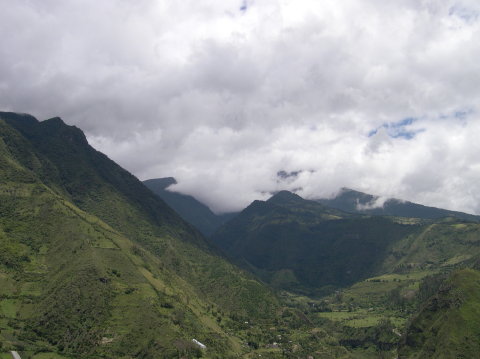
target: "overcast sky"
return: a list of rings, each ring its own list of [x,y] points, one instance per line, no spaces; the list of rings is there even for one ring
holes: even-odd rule
[[[40,119],[58,116],[84,130],[91,144],[141,179],[174,176],[179,181],[174,190],[192,194],[218,211],[239,210],[255,199],[266,199],[273,190],[290,189],[307,198],[330,196],[344,186],[383,196],[393,196],[429,205],[480,214],[480,2],[476,0],[294,0],[41,0],[0,0],[0,109],[30,113]],[[277,176],[281,169],[287,173],[299,171],[298,176]]]

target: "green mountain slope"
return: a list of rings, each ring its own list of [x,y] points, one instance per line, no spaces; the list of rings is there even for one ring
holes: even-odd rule
[[[475,222],[467,222],[452,218],[448,218],[425,225],[421,231],[406,237],[392,246],[388,254],[385,258],[382,270],[386,272],[394,271],[399,273],[411,270],[436,270],[448,268],[454,268],[458,266],[471,266],[477,256],[480,255],[480,225]]]
[[[480,304],[476,270],[464,269],[478,266],[480,255],[480,224],[456,218],[430,219],[360,215],[350,214],[326,207],[315,201],[307,201],[292,193],[282,191],[266,202],[256,201],[217,232],[213,238],[232,258],[276,287],[290,292],[280,291],[283,300],[291,306],[299,308],[313,324],[326,331],[336,340],[337,348],[343,348],[345,357],[360,358],[432,358],[472,357],[477,347],[466,342],[478,339],[478,314],[474,308]],[[458,320],[457,306],[442,306],[442,312],[431,314],[432,295],[443,296],[446,302],[451,302],[451,294],[446,294],[444,288],[449,288],[469,309],[460,309],[469,319]],[[436,325],[442,326],[442,334],[437,336]],[[454,317],[460,326],[450,325]],[[463,276],[462,285],[455,279]],[[476,272],[473,277],[465,273]],[[451,279],[442,285],[445,278]],[[304,293],[315,296],[304,297]]]
[[[276,300],[265,287],[224,260],[203,237],[129,173],[89,146],[82,132],[56,119],[40,122],[29,116],[1,112],[0,122],[0,351],[20,350],[25,358],[41,358],[41,352],[55,352],[67,357],[144,358],[194,356],[203,354],[192,341],[192,337],[207,345],[208,357],[227,357],[243,351],[232,329],[240,320],[270,318],[278,306]]]
[[[448,279],[441,284],[437,292],[427,300],[419,312],[411,321],[399,349],[399,358],[477,358],[480,350],[480,272],[472,269],[464,269],[453,273]]]
[[[466,220],[480,222],[480,217],[475,215],[426,206],[393,198],[388,199],[381,205],[376,204],[379,197],[346,188],[343,188],[341,192],[333,199],[320,199],[317,201],[329,207],[352,213],[362,213],[371,215],[396,216],[413,218],[436,219],[447,217],[453,217]]]
[[[245,266],[276,287],[286,289],[305,291],[313,293],[317,289],[328,286],[338,287],[348,285],[378,273],[391,246],[408,235],[420,231],[423,227],[423,223],[416,221],[403,221],[393,218],[358,216],[351,215],[334,209],[330,209],[314,201],[308,201],[289,192],[283,191],[278,193],[266,202],[256,201],[215,233],[211,239],[233,258],[240,258]]]
[[[163,200],[181,216],[186,221],[194,226],[206,236],[210,236],[213,232],[230,219],[234,217],[237,213],[229,213],[218,215],[212,212],[207,206],[191,196],[169,191],[166,189],[171,185],[176,183],[175,179],[171,177],[166,178],[150,179],[142,182]]]

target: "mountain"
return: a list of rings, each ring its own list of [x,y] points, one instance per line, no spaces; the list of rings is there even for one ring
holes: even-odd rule
[[[186,221],[194,226],[202,233],[206,236],[210,236],[213,232],[230,219],[234,217],[237,213],[229,213],[218,215],[212,212],[207,206],[191,196],[167,190],[170,185],[177,183],[175,179],[171,177],[162,178],[145,180],[143,183],[172,208]]]
[[[0,358],[10,357],[9,350],[19,351],[23,359],[124,358],[292,358],[430,358],[476,357],[480,323],[479,303],[480,223],[457,218],[425,219],[348,213],[282,190],[267,201],[256,201],[217,231],[213,238],[220,250],[133,176],[90,146],[81,130],[56,118],[40,122],[28,115],[0,112]],[[277,296],[251,274],[226,261],[223,250],[237,263],[278,289]],[[207,345],[204,350],[193,339]]]
[[[30,115],[0,112],[0,353],[12,350],[20,350],[23,358],[170,358],[202,356],[202,351],[192,338],[204,343],[211,358],[229,358],[245,351],[237,334],[239,323],[250,320],[258,323],[272,318],[279,304],[271,292],[252,277],[225,260],[219,253],[197,230],[187,223],[132,175],[89,145],[82,131],[56,118],[40,122]],[[243,328],[246,336],[251,329]]]
[[[411,320],[407,328],[406,335],[402,339],[399,351],[399,358],[476,358],[480,350],[480,302],[480,272],[473,269],[463,269],[453,273],[445,280],[441,282],[436,291],[422,306],[419,312]]]
[[[422,221],[402,221],[391,218],[354,215],[329,208],[315,201],[309,201],[287,191],[281,191],[267,201],[255,201],[237,216],[222,227],[211,237],[213,241],[241,264],[275,287],[311,293],[328,286],[338,287],[350,284],[373,275],[378,272],[392,245],[407,236],[420,231],[424,225]]]
[[[386,216],[396,216],[413,218],[436,219],[447,217],[453,217],[476,222],[480,222],[480,216],[473,215],[461,212],[453,211],[432,207],[392,198],[387,199],[383,201],[379,197],[346,188],[343,188],[335,198],[331,199],[318,199],[317,201],[329,207],[335,208],[347,212]]]
[[[347,213],[324,205],[316,201],[306,200],[291,192],[281,191],[266,201],[255,201],[237,216],[223,226],[212,236],[212,240],[239,264],[275,287],[309,294],[322,293],[323,289],[344,287],[367,278],[388,273],[400,273],[411,269],[436,270],[454,264],[465,263],[480,252],[477,242],[480,238],[480,227],[478,223],[455,218],[425,219]]]
[[[238,263],[278,289],[282,299],[290,305],[300,307],[306,318],[319,328],[318,333],[328,332],[337,344],[336,357],[355,358],[467,358],[476,357],[480,324],[480,290],[478,283],[480,256],[480,223],[452,217],[437,219],[427,219],[347,213],[326,206],[316,201],[305,200],[293,193],[281,191],[265,202],[255,201],[237,216],[218,230],[212,238],[220,246]],[[331,351],[317,351],[318,357],[327,357]]]

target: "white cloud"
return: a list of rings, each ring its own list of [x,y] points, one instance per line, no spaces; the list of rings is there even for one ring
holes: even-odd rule
[[[37,2],[0,0],[0,37],[0,109],[29,112],[43,119],[58,115],[85,130],[91,143],[141,178],[175,176],[179,182],[175,189],[195,195],[218,211],[239,209],[255,198],[266,199],[270,190],[303,188],[299,193],[308,197],[327,196],[345,186],[384,196],[393,196],[430,205],[480,213],[480,156],[475,134],[479,133],[480,67],[479,21],[480,5],[474,0],[412,0],[396,2],[369,0],[324,1],[258,0],[197,1],[53,0]],[[277,171],[303,171],[293,180],[278,182]],[[387,126],[399,123],[406,118],[418,119],[398,130]],[[408,141],[402,134],[404,129],[413,135]]]
[[[385,197],[374,197],[370,202],[363,204],[357,199],[356,204],[356,209],[361,211],[365,210],[369,210],[377,208],[383,208],[384,204],[389,199]]]

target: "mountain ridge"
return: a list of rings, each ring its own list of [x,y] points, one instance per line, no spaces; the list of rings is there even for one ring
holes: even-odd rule
[[[480,222],[480,216],[457,211],[453,211],[435,207],[427,206],[394,198],[390,198],[382,199],[378,196],[373,195],[347,188],[342,188],[338,195],[331,199],[317,199],[315,200],[329,207],[338,209],[346,212],[367,214],[374,215],[385,215],[407,217],[412,218],[437,219],[447,217],[454,217],[471,221]],[[381,206],[375,202],[379,200],[382,200]]]
[[[276,297],[252,276],[227,262],[215,247],[132,175],[89,146],[81,130],[64,124],[59,118],[40,122],[29,116],[0,113],[0,289],[0,342],[3,350],[21,350],[28,358],[42,351],[65,357],[85,358],[102,356],[106,358],[155,357],[175,358],[200,354],[199,349],[190,342],[193,337],[208,345],[212,357],[227,357],[242,351],[238,338],[230,333],[236,321],[230,318],[271,318],[278,305]]]
[[[276,289],[278,297],[253,276],[226,261],[219,250],[136,178],[90,146],[81,130],[56,118],[40,122],[31,116],[0,112],[0,353],[17,349],[25,359],[150,358],[182,358],[205,357],[214,359],[263,357],[273,359],[284,357],[367,358],[387,357],[418,358],[435,356],[441,358],[472,357],[479,349],[468,342],[477,337],[480,318],[478,290],[480,247],[480,224],[457,218],[426,219],[344,212],[282,190],[266,201],[254,201],[212,237],[235,261]],[[163,186],[173,183],[174,179],[166,177]],[[191,338],[207,345],[202,350]]]
[[[389,218],[351,214],[328,208],[318,202],[303,199],[297,195],[281,192],[268,201],[255,201],[237,216],[228,222],[211,237],[214,242],[233,258],[241,258],[250,264],[256,274],[269,283],[276,283],[279,288],[294,290],[319,290],[323,287],[348,284],[374,274],[383,253],[388,250],[390,244],[417,230],[421,224],[404,224]],[[281,285],[283,273],[288,276],[286,286]]]

